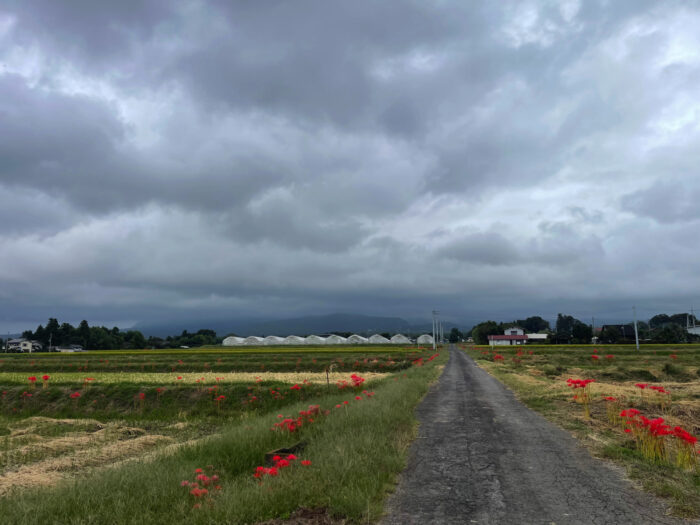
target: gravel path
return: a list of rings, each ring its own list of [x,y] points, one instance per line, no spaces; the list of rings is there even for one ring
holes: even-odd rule
[[[440,379],[416,410],[421,424],[418,438],[411,449],[407,468],[402,474],[396,491],[389,501],[383,524],[558,524],[673,524],[690,522],[668,518],[660,501],[635,489],[624,479],[622,470],[594,458],[572,437],[520,403],[502,384],[482,370],[463,352],[451,347],[449,360]]]

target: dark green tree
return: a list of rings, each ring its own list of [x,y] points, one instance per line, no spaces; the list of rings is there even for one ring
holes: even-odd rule
[[[488,335],[496,335],[503,334],[503,328],[502,324],[497,323],[494,321],[487,321],[474,326],[472,329],[471,335],[474,340],[475,344],[482,345],[488,344]]]
[[[463,335],[461,331],[457,328],[453,327],[450,332],[449,335],[449,342],[451,343],[455,343],[459,342],[463,339]]]

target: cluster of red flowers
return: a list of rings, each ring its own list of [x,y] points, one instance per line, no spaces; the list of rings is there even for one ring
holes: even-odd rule
[[[266,476],[274,477],[279,475],[280,471],[291,466],[293,461],[299,459],[293,454],[289,454],[284,457],[277,455],[273,456],[274,466],[270,467],[258,466],[253,475],[255,478],[260,479]],[[308,460],[301,460],[300,463],[305,466],[309,466],[313,463]]]
[[[574,400],[581,403],[583,405],[584,413],[584,417],[586,420],[590,419],[590,390],[589,385],[595,380],[591,379],[574,379],[570,378],[566,380],[568,386],[574,389],[581,389],[581,393],[573,396]]]
[[[272,430],[277,430],[288,431],[289,433],[293,433],[306,424],[314,423],[314,417],[321,415],[320,405],[309,405],[308,410],[300,411],[298,417],[294,418],[285,418],[281,421],[273,425]],[[277,417],[283,417],[281,414]],[[327,415],[328,411],[323,414]]]
[[[365,381],[365,378],[362,377],[356,374],[352,374],[350,377],[352,382],[353,387],[358,388],[360,388]]]
[[[567,379],[567,384],[571,387],[576,389],[577,388],[586,388],[588,384],[589,384],[595,381],[594,379],[574,379],[571,378]]]
[[[180,482],[180,486],[189,488],[189,494],[193,496],[196,501],[200,500],[210,495],[210,489],[212,488],[217,491],[221,490],[221,486],[219,483],[219,476],[214,473],[213,465],[208,465],[207,470],[211,475],[206,474],[204,469],[200,468],[195,469],[195,481],[184,480]],[[195,503],[194,508],[201,508],[201,503]]]
[[[676,462],[679,466],[689,468],[695,465],[697,461],[697,455],[695,449],[697,438],[681,427],[677,426],[672,427],[661,417],[650,419],[642,415],[640,411],[632,408],[621,411],[620,416],[624,421],[624,431],[633,435],[638,447],[646,458],[652,460],[666,460],[668,452],[664,438],[670,436],[677,439]]]
[[[493,355],[493,360],[496,361],[503,361],[504,359],[505,358],[501,355],[496,353],[496,354]]]

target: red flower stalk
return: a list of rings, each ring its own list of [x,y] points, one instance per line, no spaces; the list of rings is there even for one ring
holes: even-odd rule
[[[575,389],[581,389],[582,394],[574,396],[574,399],[582,404],[584,409],[584,419],[590,419],[590,383],[595,381],[592,379],[574,379],[570,378],[566,381],[568,386]]]

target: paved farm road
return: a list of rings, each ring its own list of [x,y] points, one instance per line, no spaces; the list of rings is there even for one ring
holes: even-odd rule
[[[569,524],[642,524],[689,523],[669,518],[658,501],[636,490],[625,480],[620,470],[593,458],[572,437],[517,401],[511,392],[480,368],[464,353],[452,347],[449,360],[440,379],[416,410],[421,425],[419,435],[410,452],[408,466],[400,478],[396,493],[390,498],[383,523],[388,524]]]

